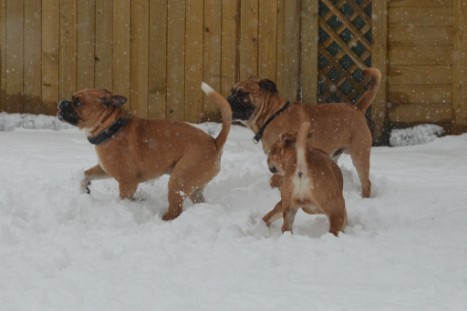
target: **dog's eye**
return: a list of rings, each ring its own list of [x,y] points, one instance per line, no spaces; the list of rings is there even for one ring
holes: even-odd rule
[[[240,90],[237,91],[237,96],[241,98],[246,98],[249,94],[250,93]]]
[[[74,106],[78,107],[82,105],[81,101],[77,98],[78,99],[74,99],[73,102]]]

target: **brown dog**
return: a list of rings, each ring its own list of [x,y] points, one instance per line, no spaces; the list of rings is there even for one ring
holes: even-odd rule
[[[380,83],[381,75],[377,68],[369,68],[364,71],[364,82],[369,84],[369,88],[358,101],[355,105],[348,103],[313,105],[307,105],[300,103],[290,103],[279,95],[276,85],[271,80],[251,78],[240,82],[234,86],[228,99],[233,112],[233,118],[244,122],[250,129],[256,133],[255,142],[261,140],[265,153],[269,152],[273,143],[278,139],[281,133],[296,131],[303,122],[311,122],[311,145],[315,148],[319,149],[334,157],[343,151],[349,153],[359,176],[362,188],[362,197],[369,197],[371,193],[371,183],[369,178],[370,154],[372,139],[364,114],[373,101]]]
[[[140,183],[170,173],[168,188],[169,207],[162,219],[169,220],[181,215],[184,198],[188,197],[195,203],[204,202],[203,189],[219,172],[222,150],[230,129],[232,112],[225,98],[203,82],[202,88],[205,93],[218,104],[223,121],[222,129],[215,139],[201,130],[181,121],[157,120],[149,120],[127,115],[121,107],[127,100],[124,96],[112,95],[108,90],[96,89],[84,89],[74,94],[71,100],[64,100],[58,104],[58,118],[86,131],[89,141],[95,145],[99,164],[85,171],[81,185],[83,191],[89,192],[88,184],[93,180],[113,177],[119,182],[120,199],[131,199]]]
[[[310,123],[305,121],[300,128],[299,132],[281,134],[279,140],[274,143],[268,156],[268,165],[271,171],[275,171],[284,177],[281,188],[281,201],[267,214],[262,218],[268,226],[282,215],[284,220],[281,232],[291,231],[297,210],[301,208],[309,214],[326,214],[330,224],[329,232],[337,236],[339,232],[343,230],[347,222],[347,216],[343,194],[343,179],[341,171],[335,162],[324,152],[307,146],[307,140]]]

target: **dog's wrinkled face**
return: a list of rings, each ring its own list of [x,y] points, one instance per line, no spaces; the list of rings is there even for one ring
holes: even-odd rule
[[[72,99],[66,99],[59,102],[57,116],[60,120],[71,124],[81,129],[91,128],[98,124],[99,120],[104,117],[116,107],[121,107],[127,100],[125,97],[116,95],[114,96],[110,91],[103,89],[84,89],[75,93],[72,97]]]
[[[231,91],[231,95],[227,98],[232,110],[234,120],[239,120],[244,121],[249,120],[256,108],[262,103],[261,98],[267,95],[272,95],[278,93],[276,85],[273,81],[266,79],[250,78],[235,84]]]
[[[269,169],[273,174],[284,175],[283,161],[291,156],[290,153],[294,151],[296,139],[297,139],[297,132],[287,133],[281,134],[279,138],[272,146],[268,155],[267,162]]]

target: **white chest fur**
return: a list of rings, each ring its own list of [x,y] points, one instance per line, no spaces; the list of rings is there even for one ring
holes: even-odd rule
[[[310,177],[308,173],[308,168],[306,160],[305,152],[305,148],[297,147],[297,156],[296,169],[294,175],[292,179],[293,186],[293,190],[292,195],[295,200],[303,201],[311,197],[311,193],[313,189],[313,181]]]

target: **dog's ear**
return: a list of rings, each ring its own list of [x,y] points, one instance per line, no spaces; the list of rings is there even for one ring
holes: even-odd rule
[[[112,95],[114,96],[110,97],[110,101],[111,105],[118,107],[120,107],[127,102],[127,98],[123,96],[119,95]]]
[[[107,106],[111,106],[120,107],[127,102],[127,98],[123,96],[119,95],[111,95],[111,93],[107,91],[108,92],[110,96],[107,96],[102,98],[102,102]]]
[[[263,79],[259,81],[260,90],[267,91],[274,94],[278,92],[276,84],[272,81],[268,79]]]
[[[280,138],[282,146],[283,147],[289,147],[295,143],[296,141],[296,134],[292,133],[282,133],[284,134],[280,134]]]

